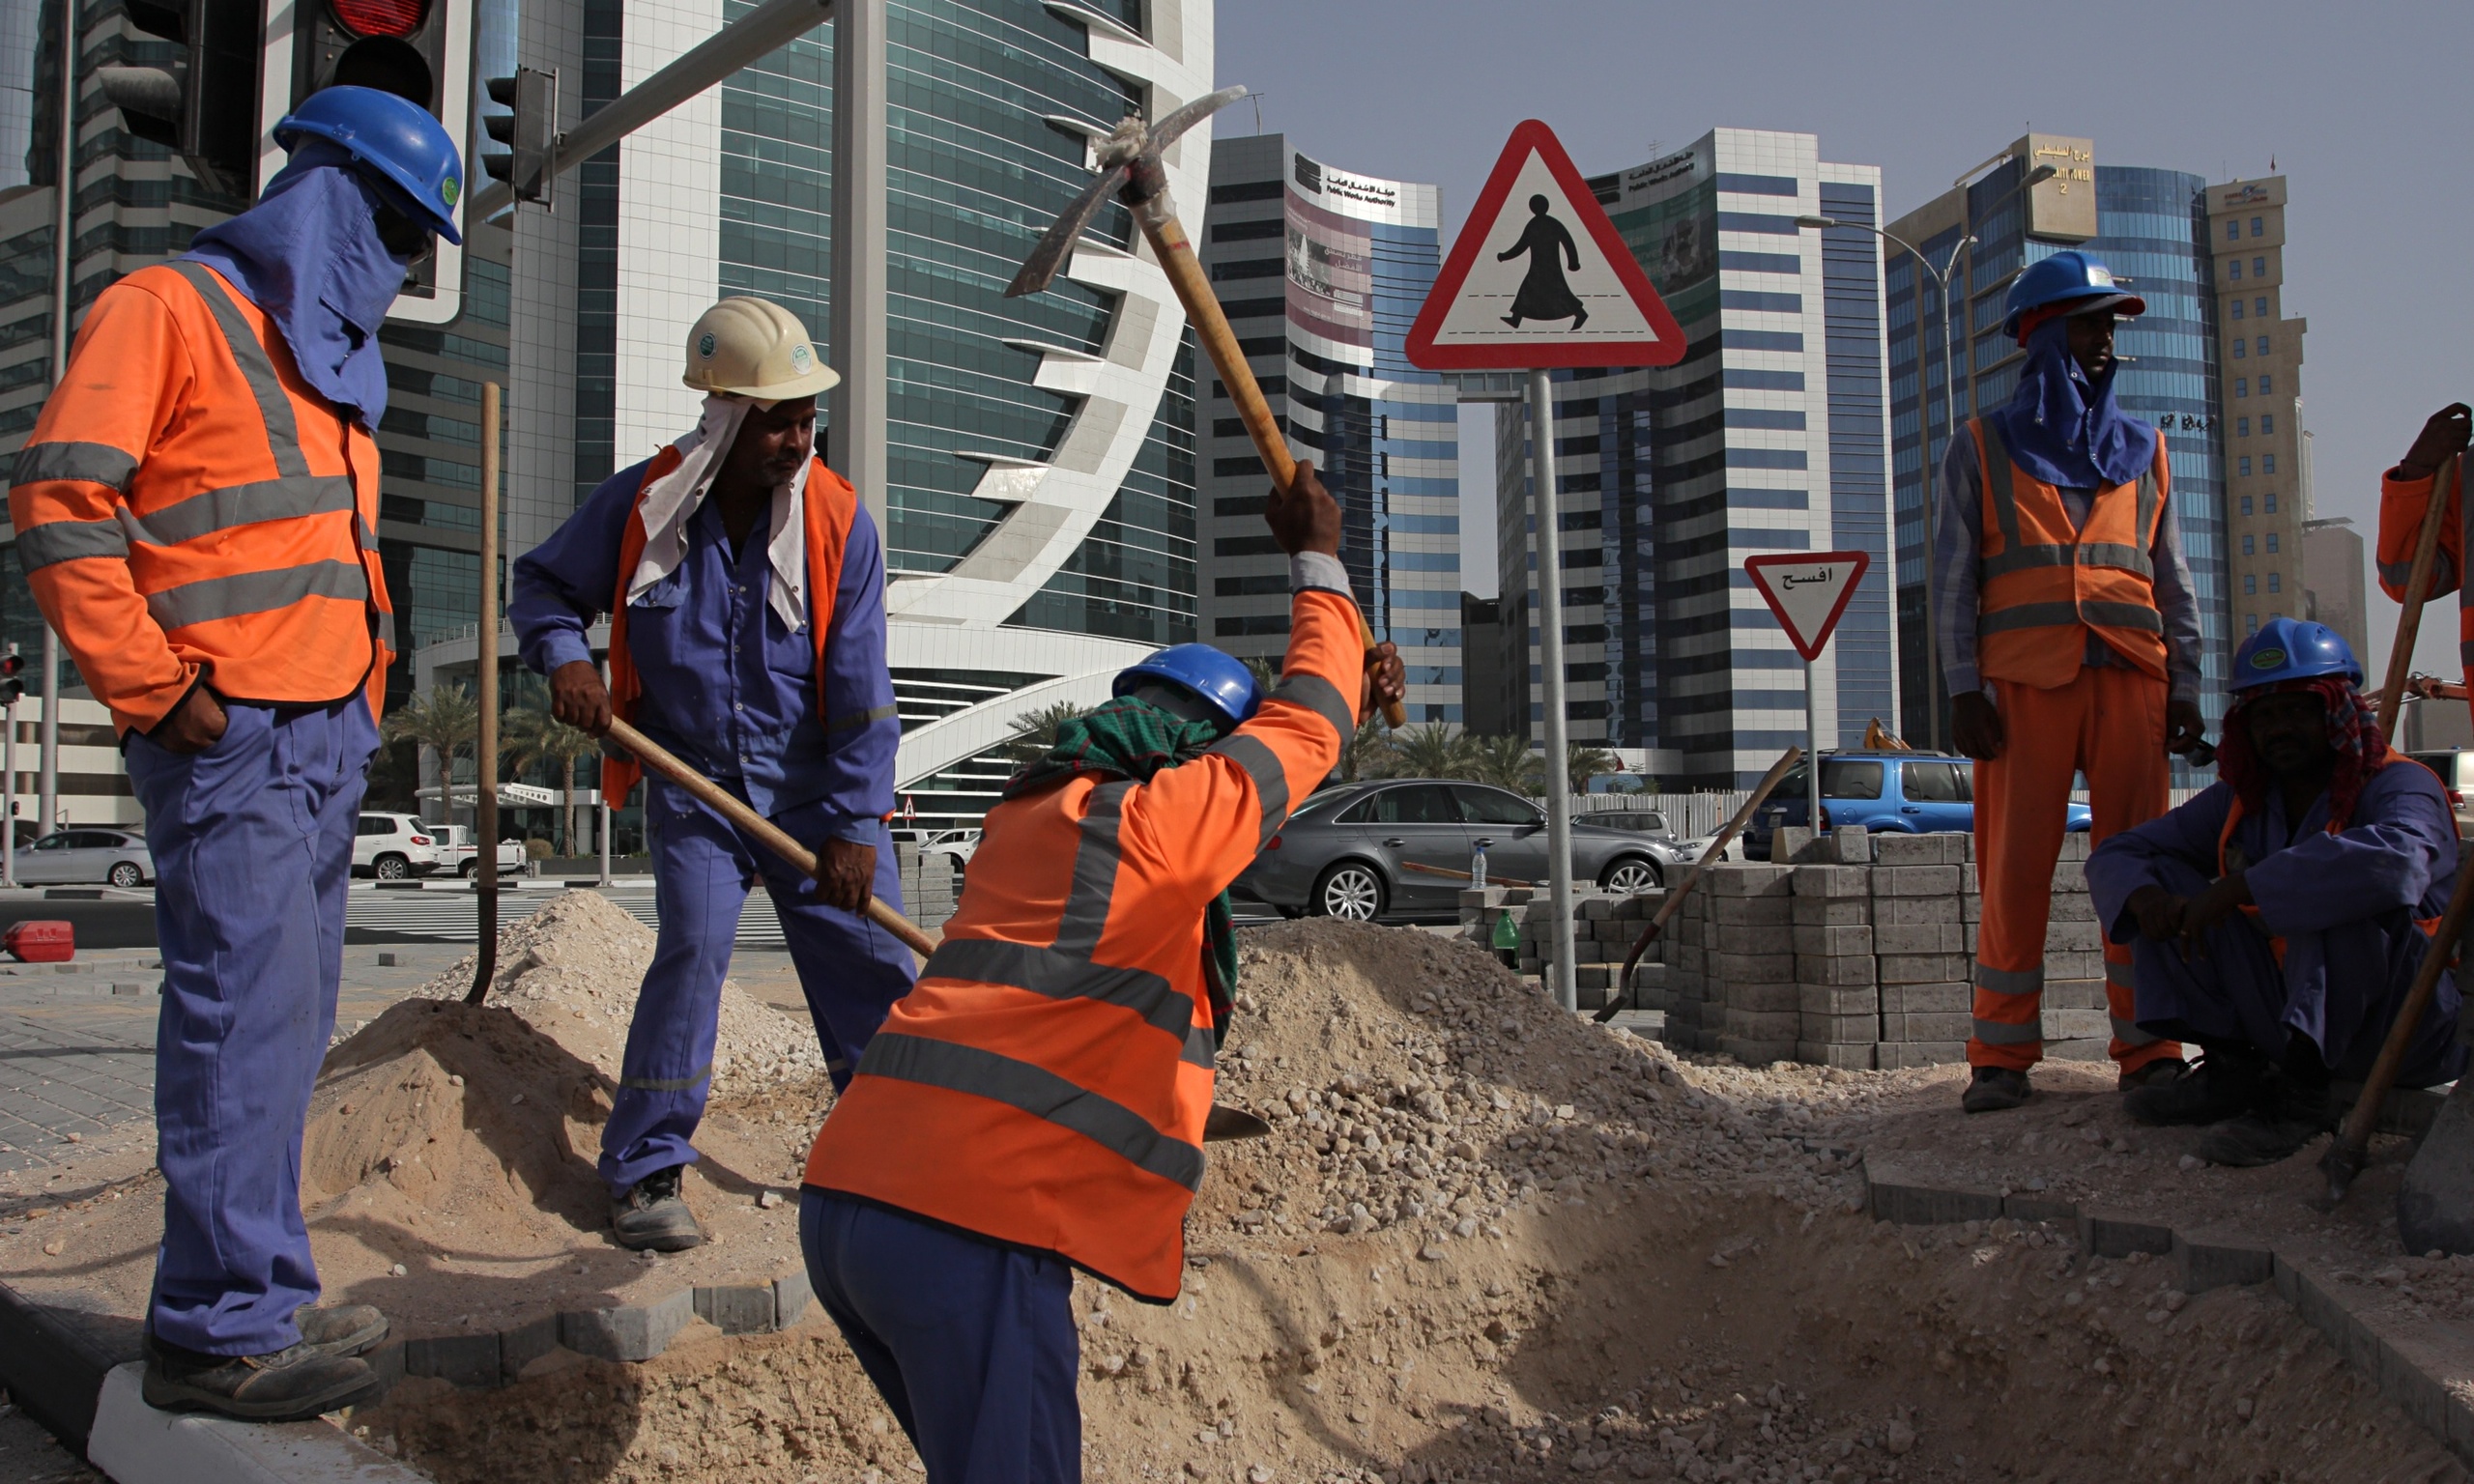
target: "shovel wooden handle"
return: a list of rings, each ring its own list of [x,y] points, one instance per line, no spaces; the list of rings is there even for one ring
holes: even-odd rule
[[[613,718],[607,735],[645,765],[682,787],[812,879],[819,873],[818,856],[741,800],[692,768],[622,720]],[[939,940],[872,895],[868,900],[865,915],[893,934],[923,960],[935,952]]]
[[[2436,561],[2436,552],[2452,492],[2461,497],[2462,455],[2450,457],[2434,474],[2404,594],[2386,676],[2378,699],[2378,724],[2392,743],[2399,733],[2400,708],[2411,668],[2422,616]]]
[[[1178,219],[1167,211],[1136,208],[1134,213],[1237,411],[1272,480],[1283,492],[1293,483],[1296,466],[1280,427]],[[1382,708],[1386,725],[1396,729],[1406,725],[1404,704],[1391,701]],[[1376,642],[1361,611],[1361,641],[1370,654]],[[1165,205],[1167,199],[1164,192],[1152,205]]]

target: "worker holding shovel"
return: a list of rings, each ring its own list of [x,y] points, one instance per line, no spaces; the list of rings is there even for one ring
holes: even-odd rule
[[[837,384],[795,315],[763,300],[732,297],[707,311],[689,332],[684,384],[707,394],[698,427],[657,455],[606,480],[557,532],[513,566],[510,611],[526,664],[549,676],[556,718],[599,736],[623,719],[818,853],[812,880],[676,781],[647,778],[645,813],[654,862],[660,935],[633,1020],[598,1168],[613,1191],[613,1236],[629,1248],[678,1251],[705,1240],[679,1186],[708,1093],[721,990],[746,893],[761,876],[773,900],[836,1085],[840,1087],[892,1003],[911,988],[912,953],[866,913],[871,894],[899,909],[899,873],[887,838],[899,725],[885,654],[884,567],[877,530],[850,486],[813,454],[816,396]],[[640,774],[632,758],[604,760],[604,798],[623,800]],[[592,662],[587,626],[610,614],[608,691]]]
[[[2129,1091],[2124,1110],[2143,1124],[2211,1126],[2196,1153],[2215,1164],[2258,1165],[2282,1160],[2335,1125],[2329,1085],[2345,1072],[2359,1080],[2397,1018],[2450,897],[2458,865],[2457,834],[2446,795],[2431,770],[2388,749],[2358,688],[2364,673],[2344,640],[2320,624],[2277,616],[2237,648],[2216,785],[2162,817],[2116,834],[2097,846],[2086,868],[2097,913],[2111,942],[2132,945],[2137,1024],[2147,1034],[2198,1042],[2203,1055],[2190,1070]],[[2451,1080],[2466,1060],[2454,1040],[2460,994],[2444,972],[2401,1066],[2405,1086]]]

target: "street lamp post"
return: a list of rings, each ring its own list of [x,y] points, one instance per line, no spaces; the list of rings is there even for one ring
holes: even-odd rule
[[[1879,226],[1823,215],[1799,215],[1795,219],[1799,228],[1824,229],[1847,227],[1867,231],[1906,250],[1933,279],[1941,293],[1943,338],[1943,373],[1944,442],[1956,434],[1954,320],[1951,277],[1959,255],[1978,240],[1971,233],[1963,233],[1951,247],[1943,264],[1937,268],[1916,246]],[[1923,519],[1923,585],[1927,746],[1941,751],[1941,694],[1937,646],[1934,640],[1935,471],[1939,468],[1929,437],[1925,441],[1926,455],[1921,508]],[[1988,214],[2012,197],[2058,174],[2055,165],[2037,165],[1986,208]]]

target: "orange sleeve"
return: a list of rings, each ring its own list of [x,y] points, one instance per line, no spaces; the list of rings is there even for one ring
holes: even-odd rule
[[[1121,842],[1148,877],[1169,892],[1203,901],[1227,888],[1285,821],[1291,809],[1313,791],[1337,765],[1342,744],[1356,729],[1365,651],[1359,611],[1348,593],[1320,585],[1303,587],[1293,595],[1291,635],[1280,680],[1254,716],[1194,761],[1163,771],[1125,798]],[[1328,569],[1341,583],[1338,561]]]
[[[77,334],[65,376],[44,405],[31,439],[15,459],[9,504],[20,561],[36,600],[97,698],[106,702],[122,729],[150,729],[187,693],[199,668],[177,655],[132,583],[122,518],[130,479],[187,399],[193,373],[187,344],[169,307],[144,287],[121,283],[103,291]]]
[[[2415,479],[2399,478],[2393,470],[2382,478],[2375,562],[2380,587],[2393,600],[2404,602],[2416,547],[2437,478],[2436,474]],[[2439,534],[2431,588],[2427,597],[2436,597],[2456,590],[2460,584],[2462,542],[2460,517],[2458,510],[2459,492],[2452,492]]]

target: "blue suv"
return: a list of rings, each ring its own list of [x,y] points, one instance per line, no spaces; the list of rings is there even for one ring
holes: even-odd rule
[[[1860,825],[1873,833],[1922,833],[1972,831],[1972,760],[1956,755],[1909,752],[1838,752],[1824,756],[1821,774],[1824,827]],[[1805,825],[1809,794],[1806,769],[1800,766],[1788,774],[1745,829],[1746,859],[1769,860],[1770,839],[1778,825]],[[2068,805],[2066,831],[2086,831],[2093,822],[2087,806],[2075,802]]]

